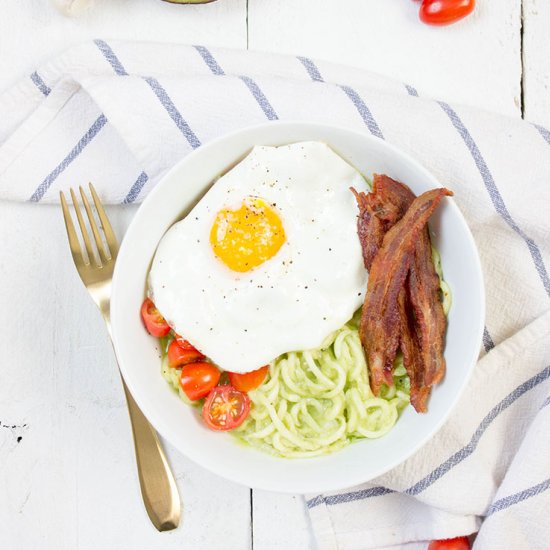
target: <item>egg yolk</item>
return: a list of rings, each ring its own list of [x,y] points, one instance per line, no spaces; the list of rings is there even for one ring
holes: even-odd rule
[[[210,233],[210,242],[217,257],[231,270],[239,272],[246,272],[260,265],[275,255],[284,243],[286,238],[281,219],[276,211],[266,202],[262,199],[257,197],[247,197],[239,208],[235,210],[226,209],[220,210],[217,214]]]

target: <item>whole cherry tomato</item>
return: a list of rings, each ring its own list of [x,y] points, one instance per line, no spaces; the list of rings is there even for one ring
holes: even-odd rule
[[[464,536],[451,539],[439,540],[432,541],[428,546],[428,550],[470,550],[470,545],[469,541],[467,537]]]
[[[206,362],[195,362],[186,364],[182,368],[180,376],[180,386],[189,399],[193,401],[200,399],[208,395],[211,391],[218,383],[221,373],[213,364]]]
[[[472,13],[475,7],[475,0],[423,0],[420,9],[419,15],[421,20],[425,23],[432,25],[445,25],[453,23],[463,18]]]

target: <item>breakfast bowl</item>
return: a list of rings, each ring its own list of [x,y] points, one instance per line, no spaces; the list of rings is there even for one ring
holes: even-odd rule
[[[380,438],[355,441],[335,453],[307,458],[283,458],[264,453],[240,442],[230,434],[209,430],[202,421],[199,409],[185,405],[160,374],[160,349],[158,341],[145,331],[139,312],[146,293],[149,271],[159,243],[169,228],[188,214],[218,178],[245,157],[255,145],[278,146],[307,141],[323,142],[365,176],[380,172],[405,183],[417,194],[441,186],[434,176],[412,158],[382,140],[360,132],[319,124],[276,122],[243,129],[202,146],[187,156],[165,175],[140,206],[128,229],[119,252],[113,279],[111,306],[111,320],[115,349],[123,376],[138,405],[158,432],[187,457],[209,470],[232,481],[254,488],[291,493],[315,493],[346,488],[371,480],[403,462],[429,440],[446,420],[465,388],[479,353],[484,324],[484,291],[482,273],[474,240],[459,209],[452,199],[445,199],[429,221],[433,245],[440,253],[445,279],[452,291],[453,305],[449,312],[445,351],[447,368],[444,380],[433,389],[426,414],[417,414],[410,405],[405,408],[392,430]]]

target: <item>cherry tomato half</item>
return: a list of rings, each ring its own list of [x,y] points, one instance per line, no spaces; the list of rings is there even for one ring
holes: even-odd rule
[[[267,375],[268,369],[267,365],[251,372],[242,374],[228,372],[230,382],[233,387],[243,392],[247,392],[255,389],[261,385]]]
[[[208,395],[211,391],[218,383],[221,373],[213,364],[206,362],[196,362],[183,365],[180,376],[180,386],[189,399],[193,401],[200,399]]]
[[[464,536],[451,539],[439,540],[435,540],[430,543],[427,550],[470,550],[470,545],[469,541],[467,537]]]
[[[190,346],[193,347],[185,338],[177,333],[174,333],[175,340],[183,347],[186,348]]]
[[[424,23],[432,25],[445,25],[453,23],[463,18],[472,13],[475,7],[475,0],[423,0],[420,8],[419,17]]]
[[[202,413],[203,418],[208,427],[213,430],[220,431],[231,430],[241,425],[247,417],[250,410],[250,399],[247,394],[240,391],[229,385],[223,386],[216,386],[207,397],[203,406]]]
[[[178,339],[172,341],[168,347],[167,354],[168,352],[168,360],[170,367],[175,368],[197,361],[204,360],[205,356],[188,342],[184,340],[176,340]]]
[[[146,298],[141,307],[141,316],[147,330],[151,335],[159,338],[167,335],[170,331],[170,327],[164,318],[157,309],[152,301],[148,298]]]

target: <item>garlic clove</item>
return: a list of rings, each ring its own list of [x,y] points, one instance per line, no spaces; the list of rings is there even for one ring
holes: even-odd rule
[[[65,15],[70,16],[74,16],[78,15],[82,13],[90,7],[94,2],[94,0],[50,0],[58,10]]]

